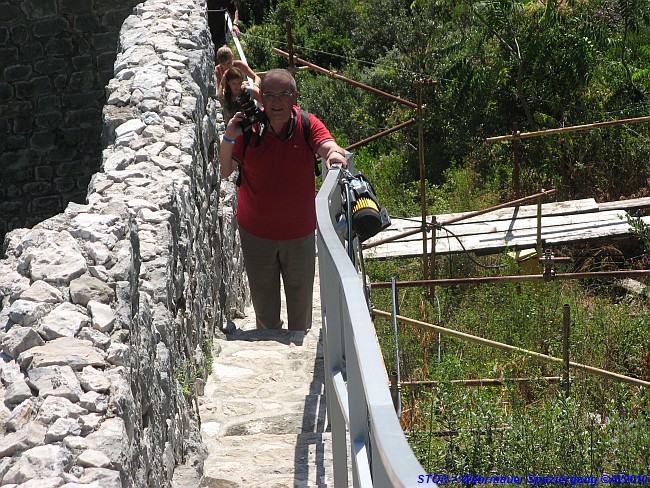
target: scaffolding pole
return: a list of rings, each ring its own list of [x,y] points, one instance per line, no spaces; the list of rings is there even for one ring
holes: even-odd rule
[[[428,330],[432,330],[453,337],[475,343],[511,352],[522,354],[536,358],[545,362],[559,364],[563,366],[565,362],[563,358],[558,358],[492,340],[439,326],[398,315],[397,320],[403,323]],[[650,387],[650,382],[627,376],[580,363],[569,361],[570,368],[581,370],[599,376],[615,380],[637,386]],[[389,319],[392,319],[392,313],[374,309],[372,311],[373,315]]]

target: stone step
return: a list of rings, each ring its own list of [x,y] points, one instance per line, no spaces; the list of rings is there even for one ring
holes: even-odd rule
[[[201,421],[201,436],[208,449],[208,453],[200,486],[204,488],[262,487],[266,488],[305,487],[322,487],[332,486],[331,434],[328,430],[324,389],[323,355],[320,318],[319,281],[314,286],[314,325],[308,333],[255,330],[254,312],[248,309],[246,318],[234,320],[235,330],[215,340],[212,374],[207,379],[203,396],[199,398]]]
[[[326,408],[324,395],[308,395],[299,402],[283,403],[281,411],[277,411],[279,404],[268,404],[255,407],[243,401],[240,409],[230,407],[229,414],[223,413],[219,415],[214,412],[202,416],[202,430],[209,434],[221,437],[232,436],[242,436],[263,433],[275,435],[279,433],[296,434],[324,431],[326,424],[325,412]],[[244,407],[255,410],[245,414]]]
[[[260,433],[251,435],[222,437],[214,444],[215,448],[210,453],[204,465],[204,478],[201,486],[263,487],[276,486],[289,487],[324,486],[331,485],[331,433],[277,434]],[[218,479],[220,484],[215,484]]]

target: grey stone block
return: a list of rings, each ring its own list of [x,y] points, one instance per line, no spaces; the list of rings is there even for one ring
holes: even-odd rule
[[[5,103],[12,99],[14,96],[14,88],[9,84],[0,82],[0,103]]]
[[[59,3],[61,11],[62,12],[73,14],[87,14],[93,12],[93,3],[86,0],[59,0]]]
[[[21,99],[30,98],[34,96],[38,96],[50,93],[52,92],[52,84],[50,78],[46,76],[34,77],[31,81],[25,82],[19,82],[15,84],[17,98]]]
[[[53,74],[65,72],[67,69],[67,67],[64,59],[52,57],[47,58],[39,61],[34,64],[34,68],[37,73],[42,74]]]
[[[27,79],[32,73],[32,67],[29,65],[20,65],[16,65],[10,66],[4,69],[5,80],[9,82],[23,80]]]
[[[19,59],[18,54],[18,48],[13,47],[6,48],[0,49],[0,66],[7,66],[12,65],[18,63]]]
[[[25,45],[20,49],[20,53],[22,61],[25,62],[33,61],[38,59],[42,59],[45,55],[45,52],[42,44],[38,41],[34,41],[29,43]]]
[[[46,17],[54,15],[57,13],[56,4],[55,0],[31,0],[24,3],[23,7],[26,15],[28,19],[32,20]]]
[[[55,38],[53,39],[49,39],[45,44],[45,50],[48,55],[59,56],[71,56],[74,52],[74,45],[72,39],[68,38]]]
[[[4,23],[5,22],[10,22],[16,20],[20,16],[21,12],[16,3],[10,3],[2,2],[0,5],[0,22]]]
[[[11,38],[14,43],[18,45],[23,45],[29,40],[30,36],[27,26],[23,25],[16,25],[11,28]]]
[[[50,17],[34,23],[33,34],[37,37],[47,38],[55,36],[67,30],[69,25],[67,20],[63,17]]]
[[[29,206],[29,210],[33,213],[45,213],[51,215],[62,211],[63,210],[61,202],[61,198],[58,196],[47,196],[43,197],[34,198]]]

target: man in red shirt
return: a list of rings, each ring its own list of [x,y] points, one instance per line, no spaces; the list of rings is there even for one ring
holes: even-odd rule
[[[238,196],[237,219],[239,226],[246,271],[248,275],[257,326],[262,329],[282,329],[281,315],[280,276],[285,289],[289,330],[306,331],[311,327],[313,282],[315,270],[315,235],[316,223],[315,200],[314,152],[324,159],[328,168],[335,164],[347,168],[345,152],[334,140],[329,131],[318,118],[310,114],[310,142],[305,141],[299,108],[296,104],[297,96],[296,82],[288,70],[276,69],[268,72],[261,83],[261,94],[266,121],[255,123],[249,130],[253,131],[250,144],[245,148],[241,122],[246,116],[240,111],[228,123],[220,146],[221,176],[226,179],[239,165],[242,173]]]

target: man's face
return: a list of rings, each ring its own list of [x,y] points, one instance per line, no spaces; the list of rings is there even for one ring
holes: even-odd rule
[[[297,94],[292,91],[291,83],[287,80],[280,78],[273,78],[265,80],[262,94],[262,100],[266,116],[271,123],[285,123],[289,121],[293,105],[296,101]]]

